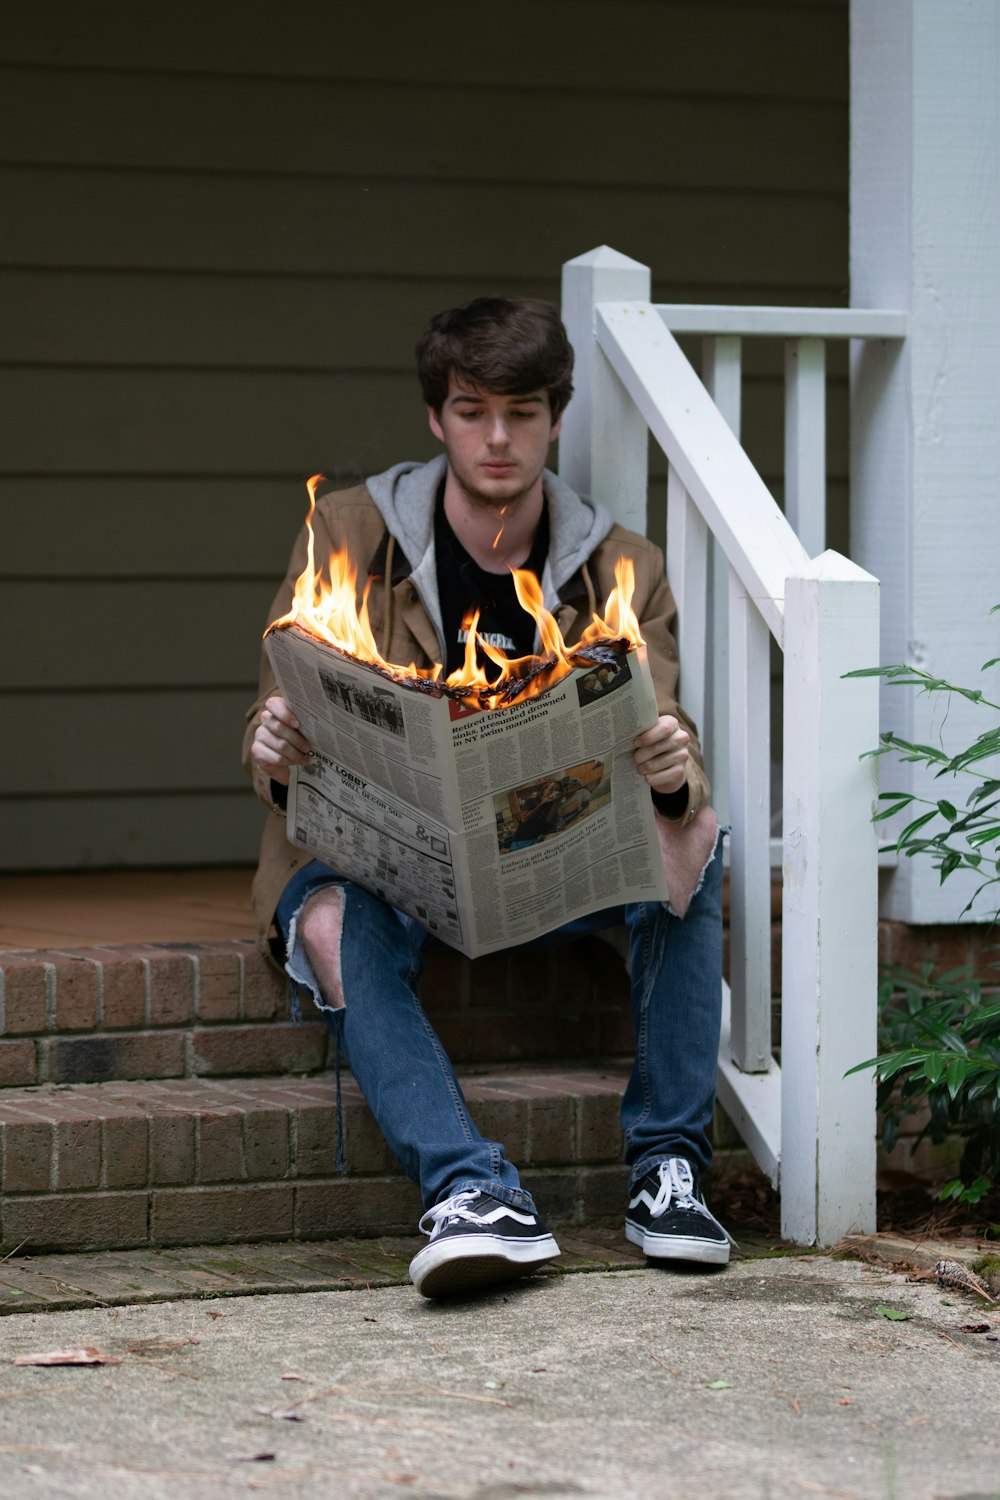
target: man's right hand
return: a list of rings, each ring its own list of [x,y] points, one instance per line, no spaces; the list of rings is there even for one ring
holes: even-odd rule
[[[285,701],[279,696],[272,696],[267,700],[251,745],[251,755],[275,782],[287,787],[292,766],[307,764],[311,746],[301,732],[299,722]]]

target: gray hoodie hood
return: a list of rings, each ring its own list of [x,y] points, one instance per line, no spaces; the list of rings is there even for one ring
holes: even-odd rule
[[[445,650],[434,553],[434,518],[436,497],[447,471],[447,458],[443,453],[428,463],[403,462],[364,482],[388,529],[403,550],[411,567],[411,577],[438,635],[441,648]],[[560,591],[609,533],[614,521],[604,507],[598,502],[580,496],[548,469],[543,471],[543,486],[548,508],[550,532],[549,551],[541,581],[545,606],[553,612],[560,600]]]

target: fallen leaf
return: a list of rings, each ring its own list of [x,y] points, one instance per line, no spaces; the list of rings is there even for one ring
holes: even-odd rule
[[[295,1373],[284,1373],[280,1378],[285,1381],[294,1381],[303,1382],[307,1378]]]
[[[276,1453],[265,1451],[264,1452],[245,1454],[231,1454],[225,1455],[230,1462],[239,1463],[247,1463],[271,1461],[276,1460]]]
[[[875,1310],[876,1314],[892,1321],[905,1321],[910,1319],[911,1314],[907,1312],[883,1306],[878,1306]]]
[[[718,1380],[707,1384],[706,1388],[712,1390],[730,1389],[734,1388],[730,1382],[723,1380]]]
[[[262,1405],[257,1405],[253,1409],[256,1413],[277,1420],[295,1421],[296,1422],[305,1420],[304,1414],[292,1408],[285,1409],[277,1407],[273,1408]]]
[[[207,1310],[207,1316],[214,1320],[225,1318],[227,1314],[223,1311],[217,1310]]]
[[[845,1405],[845,1406],[854,1404],[853,1400],[849,1398],[840,1398],[837,1404]]]
[[[989,1333],[991,1328],[990,1323],[980,1323],[978,1324],[971,1324],[961,1325],[961,1331],[977,1334],[982,1333]]]
[[[56,1350],[33,1355],[17,1356],[12,1362],[17,1366],[117,1365],[122,1362],[120,1358],[104,1355],[94,1347],[86,1346],[81,1348]]]

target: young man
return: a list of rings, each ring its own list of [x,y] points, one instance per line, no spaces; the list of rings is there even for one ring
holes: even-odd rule
[[[372,582],[368,608],[379,649],[387,660],[458,668],[465,652],[464,617],[478,606],[480,634],[515,658],[536,650],[534,623],[516,601],[510,569],[533,570],[568,643],[574,643],[614,586],[613,564],[624,554],[636,567],[635,610],[640,620],[658,700],[659,718],[634,744],[634,759],[656,805],[672,902],[627,905],[569,924],[554,940],[626,923],[630,935],[635,1061],[622,1106],[626,1160],[631,1168],[624,1232],[653,1259],[726,1263],[729,1237],[703,1204],[698,1180],[712,1158],[709,1140],[721,1007],[721,857],[694,728],[674,700],[678,656],[669,629],[674,609],[659,550],[614,523],[601,505],[578,496],[544,466],[571,392],[572,352],[555,310],[540,301],[485,298],[435,317],[417,345],[418,370],[431,429],[445,451],[429,464],[401,463],[360,487],[321,497],[314,516],[317,559],[342,546]],[[430,1239],[410,1264],[411,1279],[424,1296],[444,1296],[509,1279],[555,1257],[559,1250],[499,1142],[484,1139],[473,1124],[446,1054],[419,1005],[414,989],[429,936],[420,925],[287,842],[283,810],[290,771],[310,750],[288,705],[280,697],[265,655],[258,700],[249,712],[244,754],[260,797],[271,807],[254,892],[263,943],[275,925],[291,980],[313,992],[389,1144],[424,1196],[423,1230]],[[303,532],[269,618],[285,613],[307,553]]]

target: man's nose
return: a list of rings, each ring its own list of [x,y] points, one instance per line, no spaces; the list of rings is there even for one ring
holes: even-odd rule
[[[490,421],[487,434],[487,442],[492,447],[505,447],[509,440],[509,434],[505,418],[498,413]]]

